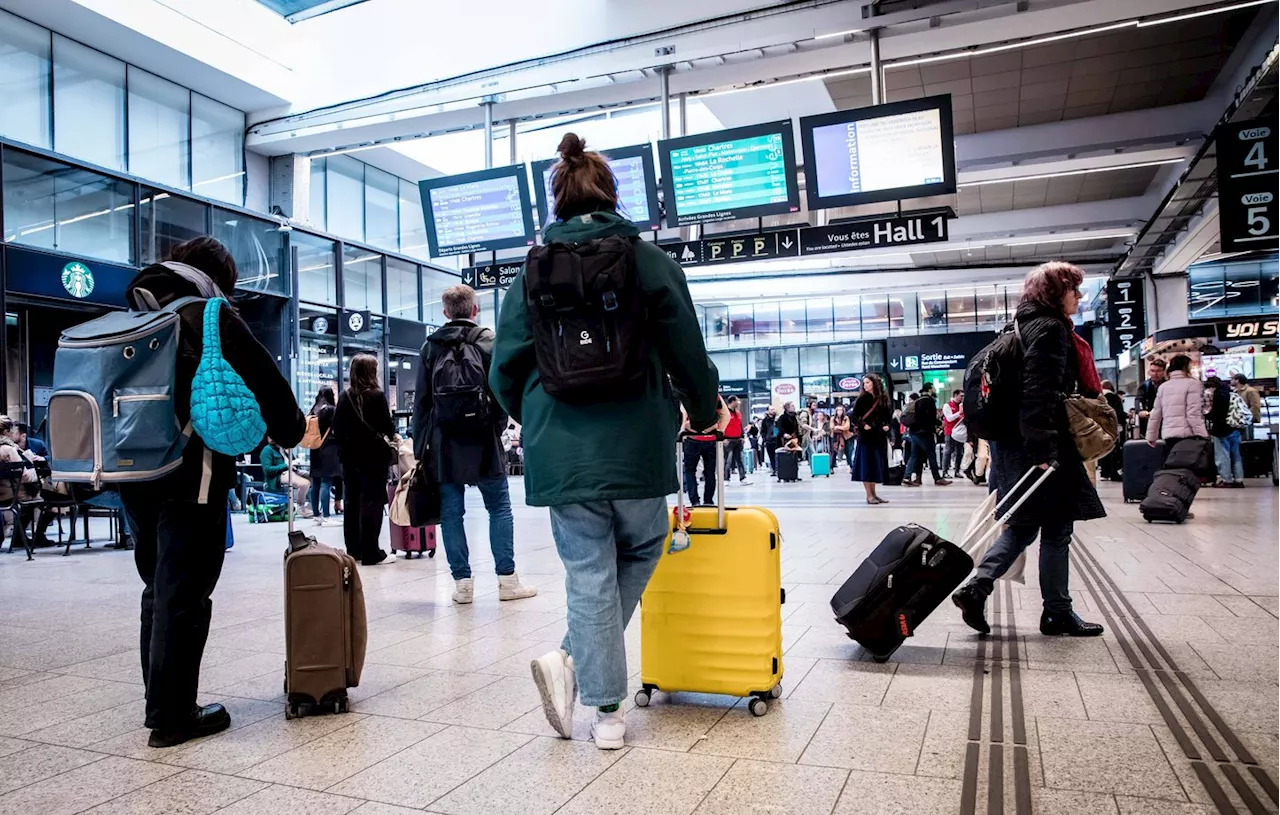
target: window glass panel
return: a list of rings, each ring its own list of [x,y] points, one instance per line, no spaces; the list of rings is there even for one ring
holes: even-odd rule
[[[388,257],[386,270],[387,288],[387,312],[389,316],[412,320],[419,320],[418,265]]]
[[[1260,300],[1260,280],[1262,264],[1254,262],[1230,262],[1226,266],[1227,315],[1232,316],[1249,316],[1262,313],[1262,304]]]
[[[480,311],[477,321],[478,325],[492,329],[496,327],[495,305],[496,301],[496,289],[491,291],[487,290],[477,292],[477,299]]]
[[[382,255],[357,247],[346,245],[343,250],[343,274],[344,306],[350,310],[367,310],[383,313],[381,274]]]
[[[300,341],[297,378],[295,385],[295,394],[299,404],[306,408],[313,404],[320,387],[329,386],[339,393],[342,382],[338,367],[337,344],[338,319],[336,310],[310,307],[300,307],[298,319]]]
[[[52,146],[51,129],[51,48],[49,31],[0,9],[0,86],[3,90],[3,102],[0,106],[0,134],[16,140],[47,149]]]
[[[399,179],[395,176],[366,164],[364,181],[365,203],[365,242],[380,247],[392,250],[399,250],[398,232],[399,228],[398,209],[398,185]]]
[[[829,341],[834,338],[834,327],[832,302],[830,298],[812,299],[806,302],[806,333],[808,342],[818,342]]]
[[[780,368],[782,377],[795,377],[799,376],[799,356],[797,348],[786,348],[775,350],[773,353],[780,355]]]
[[[946,331],[946,296],[944,291],[929,291],[918,293],[918,310],[921,333],[942,333]]]
[[[167,259],[174,246],[189,239],[206,234],[206,215],[209,207],[204,203],[171,195],[157,190],[144,189],[139,211],[142,229],[141,263],[145,265]]]
[[[326,169],[327,159],[323,158],[311,158],[310,163],[309,206],[308,221],[319,230],[327,231],[327,224],[325,204],[326,200]]]
[[[781,329],[779,321],[779,310],[777,302],[758,303],[754,307],[754,317],[755,339],[758,344],[770,344],[779,342],[781,338]],[[766,373],[758,376],[765,377]]]
[[[828,346],[824,345],[808,346],[800,348],[801,376],[807,376],[824,375],[830,373],[828,357]]]
[[[992,290],[980,289],[977,298],[977,317],[979,327],[994,328],[1002,327],[1007,321],[1005,302],[1005,289],[1001,287],[992,287]]]
[[[328,305],[336,304],[336,289],[334,260],[335,242],[296,231],[290,232],[292,245],[298,249],[297,255],[299,300]]]
[[[378,363],[378,383],[385,391],[387,387],[387,370],[382,349],[384,329],[384,318],[376,315],[371,317],[368,327],[362,332],[344,337],[343,346],[342,363],[340,371],[344,388],[349,384],[350,361],[358,354],[366,354],[374,357]],[[392,401],[393,394],[388,394],[388,402]]]
[[[976,323],[976,300],[973,290],[948,290],[947,321],[948,325],[951,330],[972,328]]]
[[[732,344],[750,344],[754,342],[754,317],[752,305],[744,306],[730,306],[728,312],[728,318]]]
[[[918,316],[915,292],[900,292],[888,294],[888,303],[891,334],[897,335],[913,335],[918,333]]]
[[[58,123],[54,136],[54,150],[112,169],[125,170],[125,63],[55,34],[53,41],[55,102],[55,119]]]
[[[416,185],[401,179],[398,183],[399,191],[399,243],[401,253],[425,260],[429,259],[420,194]]]
[[[886,347],[884,342],[870,342],[868,343],[863,343],[864,363],[864,370],[870,372],[883,372],[885,369],[885,353]]]
[[[326,186],[326,201],[327,231],[338,236],[355,240],[364,240],[363,187],[364,164],[348,156],[331,156],[327,159]]]
[[[128,137],[129,149],[128,166],[131,174],[180,188],[190,188],[189,158],[190,136],[190,92],[185,88],[130,66],[128,70]]]
[[[782,341],[785,344],[805,342],[805,305],[803,301],[788,301],[780,304],[780,319],[782,330]]]
[[[883,295],[871,295],[861,297],[861,319],[864,336],[882,337],[887,335],[888,329],[888,310],[887,297]]]
[[[443,315],[441,297],[443,292],[451,286],[460,284],[461,280],[459,276],[452,275],[430,267],[422,267],[422,303],[423,321],[430,325],[441,325],[446,321]]]
[[[201,195],[241,205],[244,201],[244,158],[243,147],[245,120],[244,113],[198,94],[192,93],[192,190]]]
[[[860,317],[860,299],[856,295],[833,297],[834,325],[834,338],[838,340],[843,339],[856,339],[861,336]]]
[[[132,184],[11,149],[4,151],[4,240],[66,253],[127,264],[133,261],[134,188]]]
[[[724,352],[709,355],[712,362],[717,366],[720,381],[735,380],[740,380],[748,378],[747,374],[748,362],[748,352]]]
[[[213,236],[226,245],[236,261],[238,272],[237,288],[245,290],[271,292],[288,296],[291,292],[289,278],[285,271],[288,267],[286,241],[286,233],[280,231],[276,223],[250,217],[240,213],[215,208],[213,214]]]
[[[706,320],[707,342],[708,347],[723,347],[727,344],[728,332],[728,309],[723,306],[708,306]]]
[[[830,347],[830,368],[833,375],[859,374],[864,372],[863,351],[863,345],[859,343],[843,345],[834,345]]]
[[[749,363],[750,369],[748,373],[749,378],[758,378],[762,379],[781,376],[781,355],[777,350],[765,349],[759,349],[750,352]]]

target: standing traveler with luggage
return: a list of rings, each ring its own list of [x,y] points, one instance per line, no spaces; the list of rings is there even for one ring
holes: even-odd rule
[[[1167,380],[1167,364],[1164,359],[1153,358],[1147,363],[1148,379],[1139,385],[1136,397],[1140,436],[1146,437],[1150,414],[1153,409],[1159,389]]]
[[[911,451],[906,471],[909,481],[904,481],[904,486],[921,487],[924,464],[928,463],[935,485],[946,486],[952,483],[946,479],[946,473],[939,471],[936,441],[935,437],[938,427],[938,412],[932,383],[926,382],[921,388],[919,398],[904,411],[903,423],[908,429],[907,437]]]
[[[516,600],[536,596],[536,589],[522,585],[514,569],[514,524],[509,493],[507,462],[501,439],[509,419],[496,402],[488,384],[493,352],[494,332],[477,324],[480,308],[474,291],[467,285],[456,285],[442,293],[443,314],[449,321],[426,340],[420,353],[412,427],[415,454],[419,461],[427,461],[440,484],[441,524],[444,545],[455,587],[453,602],[467,605],[474,600],[474,581],[469,561],[469,549],[464,522],[466,486],[478,486],[489,518],[489,545],[494,558],[500,600]]]
[[[781,431],[777,424],[778,418],[776,408],[770,405],[766,410],[765,414],[760,424],[761,445],[767,457],[769,467],[772,472],[776,470],[775,456],[780,443]]]
[[[727,449],[725,465],[725,482],[728,483],[735,468],[739,472],[739,484],[746,485],[750,483],[747,479],[747,474],[743,461],[744,437],[742,415],[739,408],[740,402],[738,396],[730,396],[726,403],[729,416],[729,423],[724,432]],[[714,479],[708,478],[708,487],[714,487]]]
[[[1047,469],[1056,463],[1056,472],[1010,517],[1006,528],[988,550],[972,580],[953,595],[953,601],[962,611],[965,623],[982,633],[990,633],[985,616],[986,599],[994,590],[994,581],[1005,573],[1030,544],[1040,537],[1039,573],[1043,607],[1039,630],[1045,635],[1098,636],[1104,627],[1084,621],[1074,613],[1069,588],[1069,549],[1075,522],[1105,517],[1105,511],[1088,477],[1068,424],[1064,395],[1077,392],[1081,365],[1074,342],[1071,317],[1078,309],[1083,272],[1071,264],[1051,261],[1036,268],[1027,276],[1015,317],[1021,358],[1020,376],[1001,384],[1015,390],[1018,423],[991,445],[992,470],[989,476],[1001,502],[1012,492],[1030,468]]]
[[[1241,435],[1244,428],[1250,424],[1251,416],[1244,398],[1217,376],[1210,376],[1205,383],[1205,389],[1210,396],[1207,426],[1213,442],[1217,472],[1215,487],[1244,488],[1244,470],[1241,452]]]
[[[833,466],[843,457],[852,469],[853,445],[852,441],[853,435],[850,417],[844,405],[842,404],[836,407],[831,423]]]
[[[395,554],[382,550],[379,540],[387,497],[386,487],[391,466],[396,459],[395,432],[387,399],[379,384],[378,365],[376,357],[359,353],[350,362],[347,388],[342,392],[335,409],[333,432],[339,446],[346,502],[351,512],[344,514],[344,540],[347,553],[366,566],[395,562]]]
[[[197,694],[201,660],[213,612],[210,599],[223,565],[227,524],[227,495],[236,483],[235,458],[212,450],[197,432],[192,433],[183,448],[179,467],[154,481],[121,484],[119,491],[128,523],[135,537],[135,563],[145,585],[141,603],[141,662],[147,700],[145,725],[152,731],[147,744],[160,749],[227,729],[231,717],[220,704],[198,705]],[[222,358],[253,394],[268,434],[286,448],[298,444],[305,431],[305,418],[296,403],[291,388],[272,357],[233,308],[224,304],[216,313]],[[212,237],[199,237],[175,246],[169,263],[146,266],[128,286],[129,302],[165,306],[185,297],[230,297],[237,280],[236,264],[227,249]],[[192,386],[204,346],[207,303],[195,302],[180,307],[179,352],[175,369],[172,409],[180,426],[189,426],[193,399]]]
[[[885,480],[888,472],[888,434],[891,419],[888,402],[880,376],[873,373],[864,376],[862,393],[853,405],[851,421],[854,425],[857,442],[850,462],[851,480],[862,482],[868,505],[889,503],[876,494],[876,486]]]
[[[1186,438],[1209,438],[1204,417],[1203,386],[1200,381],[1190,376],[1191,359],[1186,355],[1178,354],[1167,364],[1168,376],[1156,393],[1149,412],[1145,434],[1149,446],[1155,447],[1157,439],[1164,438],[1168,450],[1178,440]]]
[[[310,452],[311,506],[316,525],[323,526],[329,521],[331,497],[334,480],[341,476],[341,463],[338,442],[332,431],[336,402],[333,388],[326,385],[320,388],[310,414],[316,417],[322,444]]]
[[[592,735],[601,750],[624,747],[625,722],[620,704],[628,694],[624,631],[654,570],[671,526],[665,498],[680,488],[675,471],[675,443],[682,401],[696,430],[707,430],[717,424],[718,375],[708,356],[682,269],[656,246],[638,239],[639,229],[617,213],[617,181],[602,156],[584,151],[584,141],[568,133],[561,144],[551,183],[556,221],[546,227],[543,246],[534,248],[502,306],[490,380],[498,400],[524,428],[527,502],[550,508],[553,535],[566,571],[568,632],[561,647],[534,661],[531,667],[549,723],[563,738],[571,737],[575,696],[597,709]],[[544,295],[563,310],[560,319],[591,340],[591,358],[545,353],[555,324],[542,306]],[[580,291],[607,291],[600,299],[562,301],[547,283],[561,275],[582,276]]]
[[[1099,461],[1099,469],[1103,478],[1112,481],[1117,481],[1121,480],[1120,472],[1123,464],[1123,451],[1125,435],[1125,424],[1126,416],[1123,401],[1115,391],[1114,383],[1109,380],[1102,380],[1102,395],[1115,414],[1117,430],[1117,442],[1113,450]]]

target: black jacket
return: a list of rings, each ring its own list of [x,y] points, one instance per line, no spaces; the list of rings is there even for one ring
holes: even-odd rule
[[[411,429],[416,457],[420,460],[429,460],[436,476],[443,483],[476,484],[481,480],[506,474],[506,458],[502,450],[501,435],[507,426],[508,417],[488,388],[488,377],[492,362],[494,334],[489,328],[481,328],[476,334],[475,344],[481,352],[493,421],[492,432],[479,439],[446,437],[433,421],[432,373],[435,362],[447,346],[463,338],[466,333],[477,327],[471,320],[452,320],[431,335],[421,348]]]
[[[773,434],[773,430],[777,422],[777,417],[766,415],[762,419],[760,425],[760,431],[763,442],[766,447],[774,447],[778,446],[780,437],[776,439]],[[780,428],[778,433],[781,434]]]
[[[348,387],[339,397],[333,419],[333,434],[336,438],[343,470],[352,470],[369,485],[386,484],[391,464],[390,448],[387,442],[396,435],[386,395],[379,388],[356,396]],[[384,500],[386,495],[374,489],[375,495],[380,494]]]
[[[931,437],[936,434],[938,426],[938,410],[937,403],[934,397],[930,395],[921,395],[915,403],[914,416],[914,421],[908,428],[910,433]]]
[[[1065,395],[1077,392],[1079,384],[1078,364],[1071,323],[1062,313],[1035,304],[1021,304],[1016,314],[1024,348],[1017,434],[992,443],[993,481],[1002,500],[1031,467],[1048,462],[1058,462],[1058,471],[1012,516],[1011,523],[1040,525],[1057,522],[1087,520],[1104,517],[1106,513],[1088,476],[1070,431],[1065,406]]]
[[[221,310],[219,324],[223,357],[239,375],[255,396],[270,437],[285,447],[295,447],[305,433],[305,417],[297,405],[290,384],[277,367],[272,355],[257,340],[239,314],[232,309]],[[171,499],[204,502],[223,499],[236,483],[236,466],[233,458],[208,449],[194,431],[184,449],[182,467],[154,483]],[[203,304],[193,303],[180,310],[180,348],[177,363],[174,407],[179,422],[185,426],[190,418],[191,383],[198,365],[203,341]],[[194,285],[162,265],[155,264],[142,269],[129,285],[129,292],[138,287],[150,291],[161,307],[183,296],[201,296]]]
[[[1206,416],[1206,423],[1211,436],[1221,438],[1228,436],[1239,428],[1230,427],[1227,421],[1232,393],[1229,385],[1224,382],[1212,391],[1211,396],[1210,409]]]
[[[888,434],[882,429],[891,424],[891,413],[885,398],[881,397],[878,402],[871,393],[863,392],[857,399],[849,414],[851,428],[858,440],[858,444],[878,445],[882,447],[888,442]],[[865,429],[863,425],[870,425],[870,429]]]
[[[332,432],[336,407],[324,403],[311,411],[318,419],[318,427],[324,441],[320,448],[310,451],[310,469],[309,473],[312,478],[337,478],[342,476],[341,469],[340,449],[336,435]]]
[[[1113,391],[1104,391],[1103,396],[1115,414],[1118,428],[1123,430],[1125,423],[1126,412],[1121,397]],[[1123,445],[1123,438],[1117,445],[1117,449]]]

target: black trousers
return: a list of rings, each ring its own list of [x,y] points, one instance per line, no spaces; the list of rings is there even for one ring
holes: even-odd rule
[[[146,693],[146,726],[151,729],[180,730],[191,722],[197,709],[197,693],[201,659],[209,631],[212,608],[211,598],[224,561],[227,517],[225,490],[207,504],[171,499],[153,484],[122,485],[120,492],[127,520],[135,539],[135,565],[144,585],[141,602],[140,658]]]
[[[727,439],[726,446],[725,479],[728,481],[736,467],[740,480],[745,480],[747,475],[743,461],[744,439]]]
[[[770,440],[764,444],[765,453],[767,454],[768,464],[771,471],[776,470],[775,456],[779,445],[776,440]]]
[[[343,479],[345,488],[344,541],[347,553],[366,565],[381,561],[383,553],[379,542],[386,501],[386,477],[375,478],[349,467],[343,467]]]
[[[698,492],[697,467],[700,460],[702,462],[706,479],[703,490],[704,499],[702,503],[709,505],[713,504],[715,499],[716,479],[715,471],[716,463],[716,443],[712,441],[704,441],[693,439],[684,440],[684,472],[685,488],[691,504],[698,505]]]

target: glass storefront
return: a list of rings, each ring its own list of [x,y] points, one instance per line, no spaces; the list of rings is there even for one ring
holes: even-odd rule
[[[417,185],[348,155],[310,158],[310,183],[308,221],[315,227],[342,238],[354,240],[424,260],[429,259],[421,201]]]
[[[710,357],[717,367],[724,395],[736,394],[750,404],[752,417],[759,417],[770,404],[780,407],[786,400],[801,405],[811,398],[818,400],[819,406],[826,410],[837,404],[852,405],[860,390],[859,377],[865,372],[885,371],[885,346],[883,341],[873,341],[734,351],[711,352]]]

